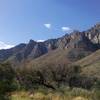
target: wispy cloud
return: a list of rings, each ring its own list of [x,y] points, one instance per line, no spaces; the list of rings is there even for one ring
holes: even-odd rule
[[[46,40],[37,40],[37,42],[44,42]]]
[[[0,49],[8,49],[14,47],[14,45],[9,45],[1,41],[0,42]]]
[[[73,30],[69,27],[63,27],[61,28],[63,32],[71,32]]]
[[[44,24],[45,27],[49,29],[51,28],[51,24],[47,23],[48,24]]]

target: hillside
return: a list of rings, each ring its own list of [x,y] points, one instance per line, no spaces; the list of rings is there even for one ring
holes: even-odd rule
[[[92,54],[86,57],[81,60],[80,60],[77,62],[75,63],[77,64],[81,66],[82,66],[83,75],[84,74],[85,74],[89,76],[98,77],[100,80],[100,49],[98,50]]]
[[[65,49],[58,49],[50,52],[40,57],[30,61],[27,65],[29,68],[30,66],[32,67],[35,66],[33,67],[37,66],[35,67],[39,66],[37,67],[45,66],[51,64],[70,64],[84,57],[85,56],[86,56],[92,53],[91,51],[85,51],[82,49],[77,48],[73,49],[67,49],[69,50]]]
[[[85,53],[85,54],[88,52],[84,52],[82,53],[82,51],[78,49],[79,50],[75,50],[74,48],[74,53],[75,51],[79,53],[79,57],[77,53],[77,57],[72,57],[74,56],[70,57],[72,56],[69,57],[71,51],[69,50],[70,51],[66,50],[59,50],[53,51],[49,53],[34,60],[28,63],[27,66],[29,67],[31,67],[29,66],[38,68],[49,65],[50,64],[56,64],[54,63],[59,64],[65,64],[69,65],[67,64],[72,64],[72,63],[76,65],[80,65],[82,68],[82,74],[86,74],[84,75],[89,76],[100,78],[100,49],[95,52],[91,54],[87,53],[89,54],[86,54],[90,56],[85,56],[87,57],[80,59],[82,60],[78,60],[80,56],[80,54],[81,54]],[[76,59],[76,63],[75,61]]]

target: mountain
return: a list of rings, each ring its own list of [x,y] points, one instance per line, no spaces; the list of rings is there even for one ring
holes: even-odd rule
[[[93,26],[93,27],[86,31],[81,32],[77,31],[73,31],[73,32],[69,34],[65,34],[65,35],[59,38],[55,39],[50,39],[43,42],[37,42],[33,40],[30,40],[28,44],[24,44],[24,43],[18,45],[10,49],[4,50],[0,50],[0,60],[1,62],[6,61],[12,62],[13,66],[19,67],[18,66],[34,65],[36,62],[36,64],[49,63],[58,63],[62,62],[62,61],[67,63],[71,63],[80,59],[94,52],[99,49],[100,49],[100,25],[99,23]]]

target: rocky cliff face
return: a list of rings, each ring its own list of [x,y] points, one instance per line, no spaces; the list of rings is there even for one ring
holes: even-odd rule
[[[87,31],[85,32],[85,36],[88,37],[91,42],[95,44],[100,44],[100,24],[96,24],[96,25]]]
[[[43,55],[53,50],[58,49],[72,49],[77,48],[87,51],[85,50],[90,51],[94,51],[100,48],[100,24],[96,24],[95,26],[88,30],[83,32],[75,31],[69,34],[67,34],[60,38],[56,39],[50,39],[46,41],[42,42],[37,42],[33,40],[30,40],[28,44],[21,44],[17,46],[16,46],[13,48],[5,50],[0,50],[0,61],[10,60],[14,59],[18,61],[19,62],[20,62],[27,59],[34,59]]]

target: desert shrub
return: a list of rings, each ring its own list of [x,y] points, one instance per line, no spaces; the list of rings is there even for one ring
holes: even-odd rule
[[[41,82],[40,81],[38,75],[37,77],[37,72],[36,72],[32,70],[25,69],[17,71],[16,78],[18,87],[21,89],[26,89],[24,90],[35,88],[37,87],[37,83]]]
[[[66,66],[64,63],[63,65],[59,64],[58,65],[56,64],[50,64],[46,66],[43,66],[37,69],[31,68],[23,68],[22,70],[18,70],[17,72],[16,81],[17,79],[19,83],[22,88],[27,89],[38,88],[38,86],[42,85],[49,88],[54,89],[58,88],[63,84],[67,85],[71,84],[69,83],[72,77],[76,77],[80,75],[79,72],[80,74],[80,66]]]
[[[0,100],[4,100],[8,99],[8,98],[10,95],[10,93],[8,93],[14,90],[13,81],[14,77],[14,73],[15,75],[14,71],[9,63],[3,63],[5,64],[0,64]]]
[[[19,87],[21,88],[19,89],[26,89],[24,90],[32,89],[30,90],[34,89],[38,89],[41,85],[42,88],[42,86],[53,89],[53,90],[57,90],[56,89],[61,87],[63,85],[68,86],[72,88],[77,87],[79,87],[87,89],[91,89],[91,88],[94,84],[95,83],[94,78],[85,76],[81,74],[81,67],[77,65],[73,65],[59,64],[48,64],[50,65],[43,66],[36,68],[37,67],[33,68],[35,67],[28,68],[24,68],[17,70],[16,78],[18,86]]]
[[[100,90],[100,79],[96,81],[94,85],[94,88]]]

